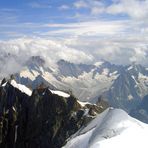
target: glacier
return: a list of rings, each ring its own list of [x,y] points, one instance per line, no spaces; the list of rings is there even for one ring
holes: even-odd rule
[[[134,147],[135,148],[147,148],[148,127],[148,125],[139,121],[138,120],[131,117],[124,111],[120,109],[108,108],[108,109],[103,112],[103,113],[99,115],[91,122],[85,127],[82,128],[75,134],[69,139],[67,143],[63,148],[76,148],[74,147],[81,148],[130,148]]]

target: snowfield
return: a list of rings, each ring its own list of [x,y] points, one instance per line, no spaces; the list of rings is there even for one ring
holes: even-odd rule
[[[131,117],[124,111],[120,109],[116,109],[110,108],[106,110],[102,113],[103,114],[98,115],[94,120],[85,127],[80,130],[74,135],[70,138],[66,145],[62,148],[147,148],[148,126],[148,125],[141,122]]]

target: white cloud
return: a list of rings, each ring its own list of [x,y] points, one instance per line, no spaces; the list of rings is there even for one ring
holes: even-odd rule
[[[113,4],[106,8],[106,12],[112,14],[126,14],[130,17],[136,19],[143,19],[148,18],[148,0],[129,0],[131,1],[127,0],[119,0],[113,3]]]
[[[79,36],[79,37],[74,39],[70,39],[66,41],[65,42],[66,45],[76,49],[80,49],[82,51],[86,52],[91,53],[95,60],[104,59],[113,63],[118,64],[129,64],[134,61],[135,62],[148,66],[148,35],[146,34],[136,34],[124,33],[122,34],[120,33],[113,36],[99,37],[91,37],[91,38]]]
[[[100,14],[104,12],[105,10],[105,6],[103,2],[101,1],[91,0],[93,1],[87,0],[80,0],[74,3],[74,7],[78,9],[82,9],[82,8],[90,10],[91,14],[94,15]]]
[[[54,63],[60,59],[64,59],[76,63],[87,63],[96,61],[100,59],[104,59],[113,63],[120,64],[128,64],[133,61],[141,64],[148,65],[148,26],[143,21],[123,20],[119,21],[111,20],[106,21],[102,20],[98,21],[89,21],[76,23],[60,24],[53,23],[40,25],[43,27],[49,28],[49,32],[44,32],[39,33],[39,37],[28,37],[15,39],[11,39],[6,41],[0,41],[0,55],[3,55],[3,53],[8,54],[14,55],[14,56],[5,60],[5,64],[1,63],[0,65],[1,69],[5,70],[5,73],[9,73],[14,70],[10,65],[17,65],[15,70],[19,70],[27,59],[31,56],[37,56],[39,55],[46,59],[49,63]]]
[[[75,8],[80,9],[84,8],[89,10],[90,11],[90,15],[97,15],[106,14],[117,15],[119,14],[126,15],[133,19],[148,19],[148,0],[112,0],[112,3],[108,5],[102,0],[97,1],[95,0],[80,0],[76,2],[75,1],[74,6]]]
[[[74,7],[78,9],[83,8],[88,8],[89,6],[87,2],[83,0],[79,0],[81,1],[78,1],[74,3]]]
[[[71,8],[67,5],[61,5],[59,8],[59,10],[67,10]]]
[[[55,62],[60,59],[64,59],[75,63],[78,62],[86,63],[96,61],[99,59],[104,59],[108,61],[112,62],[116,64],[128,64],[131,62],[135,62],[143,64],[148,66],[148,23],[147,19],[148,13],[147,9],[148,5],[148,0],[141,0],[143,1],[135,0],[113,0],[114,3],[110,5],[106,5],[101,1],[80,0],[74,3],[74,8],[79,9],[83,8],[90,10],[90,15],[87,15],[88,20],[84,22],[84,16],[78,13],[78,17],[83,18],[79,22],[63,24],[56,23],[42,24],[34,24],[30,23],[22,24],[17,25],[17,27],[17,29],[22,27],[27,29],[31,27],[38,30],[40,29],[51,30],[45,32],[41,31],[37,32],[39,37],[30,37],[7,40],[8,41],[0,41],[0,56],[4,52],[7,56],[8,52],[14,56],[10,58],[5,58],[4,63],[0,63],[0,67],[5,73],[9,73],[14,72],[13,65],[17,65],[16,66],[15,70],[18,71],[29,57],[39,55],[46,59],[50,63]],[[121,14],[130,16],[125,20],[105,20],[98,19],[96,20],[88,18],[96,15],[107,14],[116,15]],[[6,32],[14,37],[18,35],[13,32]],[[69,9],[67,5],[63,5],[60,9]],[[10,25],[13,29],[16,25]],[[9,23],[7,26],[9,29]]]
[[[104,12],[104,8],[102,7],[103,8],[99,7],[93,7],[91,10],[91,14],[95,15],[100,14],[102,14]]]
[[[39,56],[43,57],[48,64],[49,65],[54,65],[58,60],[63,59],[73,62],[77,63],[90,62],[93,60],[93,56],[82,51],[77,50],[73,48],[71,48],[63,44],[62,45],[62,41],[52,40],[41,38],[33,37],[35,38],[26,38],[14,39],[6,41],[0,41],[0,68],[3,75],[12,73],[17,72],[21,69],[26,61],[32,56]]]
[[[44,35],[51,35],[56,36],[54,35],[61,36],[65,35],[72,36],[97,36],[110,35],[114,35],[119,33],[120,32],[124,31],[126,29],[125,22],[121,21],[92,21],[90,22],[81,22],[77,23],[59,24],[47,24],[46,26],[48,27],[59,28],[54,31],[52,31],[44,33]]]
[[[148,45],[147,47],[143,46],[141,47],[136,47],[134,50],[135,55],[134,53],[134,55],[130,57],[130,61],[133,62],[141,63],[148,64],[147,62],[148,56]]]

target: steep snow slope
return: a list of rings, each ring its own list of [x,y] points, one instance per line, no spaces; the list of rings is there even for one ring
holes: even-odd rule
[[[74,135],[71,138],[68,142],[64,147],[65,148],[76,148],[74,147],[81,148],[129,148],[133,148],[131,147],[138,148],[147,148],[148,127],[148,125],[141,122],[131,117],[125,112],[122,110],[109,108],[100,115],[85,127],[80,130]]]
[[[32,91],[28,88],[25,86],[21,84],[18,84],[15,80],[11,80],[10,84],[14,87],[18,89],[22,92],[28,95],[29,96],[33,95],[32,94]]]

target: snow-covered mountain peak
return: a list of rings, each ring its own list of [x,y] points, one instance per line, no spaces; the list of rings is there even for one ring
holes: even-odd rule
[[[44,59],[39,56],[33,56],[27,61],[27,65],[30,66],[44,66],[45,63]]]
[[[133,147],[136,148],[143,147],[141,148],[146,148],[147,144],[148,129],[148,125],[141,122],[129,116],[125,111],[118,109],[109,108],[99,115],[91,122],[84,128],[83,128],[73,136],[71,140],[69,141],[68,142],[64,148],[72,148],[81,146],[81,148],[87,148],[85,147],[92,148],[107,148],[111,147],[116,148],[125,148],[125,147],[129,148]]]
[[[52,72],[52,70],[47,66],[46,62],[42,57],[38,56],[32,56],[26,63],[24,67],[28,69],[30,69],[28,70],[32,72],[33,70],[36,71],[41,74],[45,72],[46,71]],[[52,67],[51,65],[50,67]]]

